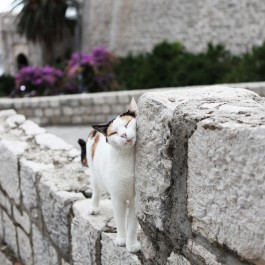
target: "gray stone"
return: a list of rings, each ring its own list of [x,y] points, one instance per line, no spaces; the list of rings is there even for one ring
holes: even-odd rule
[[[15,207],[13,207],[13,213],[14,219],[16,222],[17,223],[22,227],[27,234],[31,233],[30,232],[31,224],[30,219],[26,212],[24,212],[20,213],[18,209]]]
[[[73,108],[72,107],[64,106],[62,109],[62,114],[68,116],[72,116],[73,114]]]
[[[263,262],[263,237],[265,225],[262,218],[264,212],[262,207],[265,203],[261,195],[264,191],[263,178],[259,172],[263,172],[264,148],[264,115],[265,107],[264,100],[252,92],[244,90],[218,86],[183,90],[162,93],[147,93],[140,98],[138,105],[139,109],[137,142],[136,151],[136,210],[141,225],[146,235],[155,247],[158,253],[156,259],[157,264],[164,264],[172,251],[170,246],[175,245],[182,249],[187,239],[193,237],[193,233],[202,235],[212,241],[217,241],[218,244],[224,244],[244,258],[252,262]],[[220,103],[230,106],[226,109],[220,109]],[[174,97],[176,102],[169,101],[167,97]],[[142,252],[147,252],[145,244]],[[206,104],[212,104],[209,109]],[[248,172],[246,164],[250,166]]]
[[[12,200],[13,198],[18,205],[20,202],[20,196],[19,181],[18,166],[18,162],[16,154],[9,149],[5,143],[1,140],[0,141],[0,154],[1,152],[0,161],[1,168],[0,175],[0,183],[2,187],[7,193]]]
[[[18,227],[17,229],[18,243],[19,252],[20,258],[24,264],[31,265],[33,265],[33,256],[30,239],[25,233],[25,232]]]
[[[100,242],[101,235],[101,231],[113,229],[114,228],[108,227],[108,223],[113,217],[111,202],[108,200],[102,200],[100,204],[100,214],[96,216],[94,215],[89,215],[91,200],[83,200],[74,203],[73,208],[74,216],[71,227],[72,245],[72,249],[73,265],[80,265],[85,264],[87,265],[100,264],[101,247]]]
[[[21,124],[25,122],[26,119],[24,115],[18,114],[14,115],[13,115],[7,118],[6,121],[6,122],[10,128],[14,128]]]
[[[11,217],[12,212],[11,205],[11,204],[9,200],[1,191],[0,189],[0,204],[7,212]]]
[[[27,120],[27,121],[23,123],[20,127],[25,131],[26,135],[30,136],[34,136],[40,134],[44,134],[46,130],[45,129],[40,127],[34,122],[30,120]]]
[[[70,237],[69,237],[71,221],[71,211],[73,202],[84,198],[83,194],[74,193],[63,191],[59,191],[52,179],[49,179],[42,177],[40,181],[39,187],[39,191],[40,199],[42,203],[41,206],[42,216],[50,236],[50,237],[60,250],[67,259],[69,259],[70,251]]]
[[[8,259],[2,251],[0,251],[0,264],[3,265],[13,265],[13,262]]]
[[[44,116],[43,115],[43,110],[41,109],[35,109],[35,116],[40,117]]]
[[[141,263],[137,255],[128,252],[125,247],[119,247],[114,244],[114,240],[116,236],[115,234],[111,233],[107,233],[103,232],[102,235],[101,243],[102,247],[101,254],[101,264],[104,265],[120,264],[133,265],[141,265]]]
[[[34,252],[33,260],[33,264],[36,265],[44,265],[59,264],[58,256],[56,251],[47,239],[35,225],[33,225],[32,237],[33,247],[33,254]]]
[[[54,135],[49,133],[44,133],[46,134],[40,134],[35,137],[37,144],[45,146],[52,150],[68,150],[72,148],[72,146],[67,143],[60,138]]]
[[[13,251],[16,254],[14,255],[18,255],[17,241],[16,238],[16,228],[13,222],[5,212],[2,212],[3,216],[3,220],[4,236],[3,238],[4,240]]]
[[[172,252],[170,256],[167,260],[167,264],[165,265],[190,265],[191,263],[184,257],[179,254],[177,254],[173,252]]]

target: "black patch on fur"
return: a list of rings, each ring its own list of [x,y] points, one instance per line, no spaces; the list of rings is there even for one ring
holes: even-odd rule
[[[93,139],[97,133],[97,130],[94,130],[92,136]]]
[[[85,166],[87,166],[86,149],[86,143],[83,139],[79,139],[78,142],[79,146],[80,144],[81,150],[81,163]]]
[[[107,130],[109,126],[113,121],[114,119],[112,120],[106,124],[93,125],[92,128],[101,133],[105,136],[107,136]]]
[[[136,113],[128,110],[128,111],[120,115],[120,117],[126,116],[130,116],[134,118],[136,118]]]

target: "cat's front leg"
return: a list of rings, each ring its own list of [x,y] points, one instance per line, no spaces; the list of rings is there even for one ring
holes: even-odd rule
[[[135,207],[134,198],[130,201],[129,205],[129,209],[127,221],[128,222],[127,226],[127,230],[126,247],[128,251],[133,253],[137,252],[141,250],[141,245],[139,241],[137,239],[137,229],[139,225],[138,222],[135,211]]]
[[[100,194],[100,190],[97,184],[93,181],[92,182],[92,191],[91,208],[89,209],[89,213],[92,215],[97,215],[99,212],[99,208]]]
[[[115,240],[115,244],[118,246],[125,246],[126,242],[126,216],[127,202],[119,198],[111,197],[112,202],[113,206],[114,214],[114,219],[116,223],[117,229],[117,235]]]

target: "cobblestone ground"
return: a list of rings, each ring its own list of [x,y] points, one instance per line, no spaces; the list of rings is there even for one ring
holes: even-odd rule
[[[72,127],[66,126],[49,126],[45,129],[49,132],[61,138],[65,141],[71,144],[76,148],[79,150],[79,146],[77,142],[79,138],[81,138],[85,140],[88,137],[89,131],[92,129],[88,126],[70,126]]]

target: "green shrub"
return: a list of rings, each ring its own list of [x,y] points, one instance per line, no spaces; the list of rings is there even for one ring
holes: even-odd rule
[[[15,88],[15,78],[13,76],[7,75],[1,75],[0,78],[0,97],[9,96],[11,93]]]
[[[119,63],[115,66],[115,72],[119,83],[126,89],[137,89],[199,85],[214,84],[232,82],[260,81],[265,80],[265,44],[260,47],[253,48],[250,52],[240,56],[234,56],[221,45],[215,45],[209,44],[206,52],[196,53],[188,52],[180,43],[169,43],[165,41],[154,47],[153,52],[136,55],[129,55],[120,59]]]

